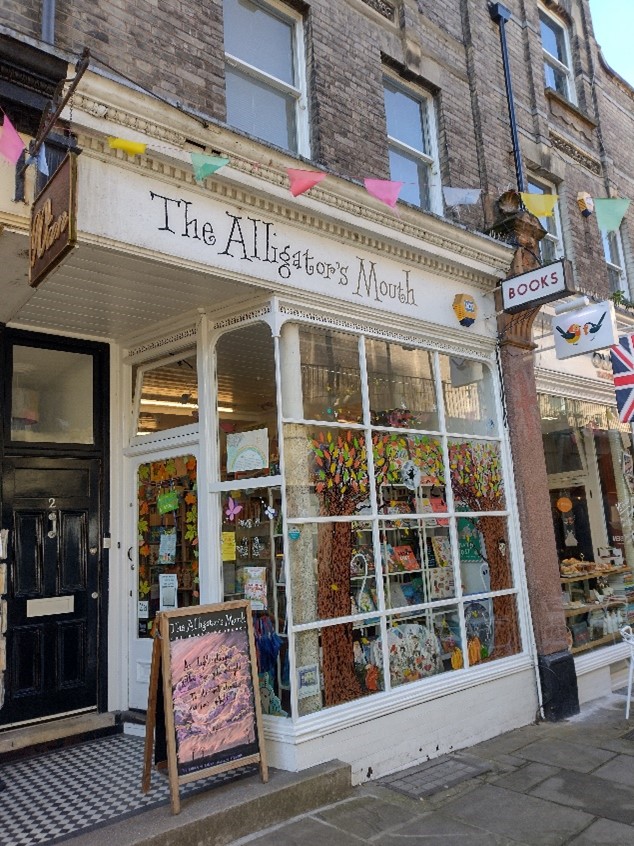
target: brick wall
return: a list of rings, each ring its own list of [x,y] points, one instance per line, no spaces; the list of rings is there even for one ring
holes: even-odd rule
[[[386,62],[414,84],[436,95],[441,175],[444,186],[483,187],[483,205],[460,209],[460,221],[479,229],[492,222],[496,197],[516,185],[498,28],[491,20],[486,3],[475,4],[466,0],[392,0],[383,4],[366,0],[313,0],[294,3],[304,16],[310,97],[311,146],[314,163],[358,182],[364,176],[389,177],[382,85],[382,75]],[[599,62],[586,0],[548,0],[547,4],[570,32],[577,104],[574,108],[545,93],[538,5],[520,0],[505,0],[513,15],[506,29],[520,138],[526,170],[561,187],[561,212],[564,242],[584,289],[606,293],[607,279],[595,220],[581,218],[575,202],[579,189],[605,197],[609,187],[634,197],[634,151],[622,138],[630,138],[634,109],[634,93]],[[225,118],[222,22],[222,0],[196,4],[171,0],[58,0],[56,22],[57,46],[77,54],[87,45],[95,58],[141,86],[171,98],[222,122]],[[40,4],[31,0],[5,0],[0,21],[18,32],[38,37]],[[624,231],[628,251],[634,240],[626,224]]]

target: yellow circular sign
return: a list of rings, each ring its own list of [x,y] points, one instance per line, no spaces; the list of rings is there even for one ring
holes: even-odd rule
[[[566,513],[572,510],[573,504],[569,497],[561,497],[556,501],[556,506],[559,511],[563,513]]]

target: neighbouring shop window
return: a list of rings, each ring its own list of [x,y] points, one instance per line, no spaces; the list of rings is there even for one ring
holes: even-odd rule
[[[23,442],[39,442],[73,444],[94,444],[93,417],[93,355],[54,349],[15,345],[13,349],[13,365],[11,403],[11,440]]]
[[[153,625],[157,612],[199,604],[198,531],[197,496],[197,460],[192,454],[150,461],[140,465],[137,472],[138,544],[138,637],[150,637],[153,633]]]
[[[138,369],[135,380],[139,397],[138,413],[135,434],[139,436],[146,436],[172,429],[198,423],[198,394],[197,361],[195,350],[179,352],[169,359],[143,366]]]
[[[634,604],[629,603],[634,589],[634,577],[631,569],[634,565],[634,457],[631,427],[620,422],[614,408],[595,403],[543,394],[539,397],[546,464],[549,476],[550,500],[559,561],[563,603],[568,627],[570,647],[574,653],[618,642],[618,627],[634,621]]]
[[[288,585],[292,600],[297,692],[300,715],[437,675],[465,669],[517,653],[521,649],[499,431],[491,372],[485,363],[319,327],[286,323],[282,329],[280,347],[282,385]]]

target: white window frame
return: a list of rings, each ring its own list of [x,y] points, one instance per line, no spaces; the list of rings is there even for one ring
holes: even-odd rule
[[[540,254],[543,256],[541,245],[544,241],[548,241],[554,245],[555,260],[561,259],[564,255],[564,251],[562,233],[563,232],[559,207],[559,199],[554,206],[552,218],[539,218],[541,224],[548,232],[540,244]],[[542,194],[558,194],[557,187],[528,173],[527,178],[527,191],[530,184],[540,189]],[[548,230],[548,220],[553,221],[554,233]]]
[[[383,93],[387,84],[399,89],[403,94],[420,103],[424,114],[422,118],[422,129],[429,153],[412,147],[387,133],[387,119],[386,126],[388,148],[415,158],[424,164],[429,169],[429,209],[419,208],[443,216],[443,208],[440,173],[440,169],[437,134],[437,125],[434,98],[430,93],[410,85],[395,74],[384,71],[383,78]]]
[[[297,85],[293,86],[279,79],[225,51],[225,61],[227,65],[243,73],[269,88],[285,95],[291,95],[295,101],[295,115],[297,155],[310,156],[308,117],[307,86],[303,19],[300,15],[276,0],[268,0],[264,3],[259,0],[250,0],[266,12],[289,23],[293,29],[293,59]]]
[[[625,255],[620,230],[616,230],[610,233],[606,232],[601,232],[604,253],[610,284],[610,293],[622,292],[629,300],[630,294],[630,286],[625,261]],[[613,235],[617,254],[618,263],[615,262],[610,250],[609,241],[609,235]],[[612,286],[612,274],[618,275],[618,287]]]
[[[566,80],[567,98],[573,104],[577,105],[576,87],[575,89],[572,61],[572,55],[569,32],[568,26],[558,17],[550,12],[547,8],[539,3],[538,8],[540,20],[540,41],[541,39],[541,17],[547,18],[551,24],[562,32],[567,63],[563,63],[555,56],[550,53],[544,46],[542,41],[543,64],[549,66],[555,70],[564,74]]]

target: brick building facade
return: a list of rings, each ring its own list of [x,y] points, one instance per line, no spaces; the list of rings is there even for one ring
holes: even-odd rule
[[[57,518],[49,487],[84,460],[99,480],[81,508],[97,543],[93,611],[81,611],[87,581],[77,577],[74,630],[93,631],[98,650],[63,639],[64,603],[32,616],[23,603],[64,599],[71,589],[60,576],[51,595],[20,564],[17,540],[6,557],[7,636],[2,725],[91,707],[109,711],[145,707],[153,614],[169,607],[157,566],[177,578],[180,606],[244,596],[241,565],[256,568],[270,543],[267,599],[257,611],[277,632],[283,648],[260,683],[269,708],[265,732],[275,764],[293,769],[336,755],[352,762],[358,780],[493,734],[543,715],[559,719],[622,678],[625,654],[614,629],[625,621],[626,600],[602,593],[603,627],[591,612],[573,614],[597,588],[594,570],[563,581],[558,566],[566,555],[582,562],[607,547],[619,576],[634,562],[627,486],[618,474],[631,452],[631,427],[618,424],[604,359],[584,356],[559,364],[553,354],[549,305],[519,334],[499,321],[492,291],[508,272],[516,245],[495,235],[501,194],[517,188],[499,29],[484,1],[350,0],[341,3],[228,0],[206,3],[8,1],[0,18],[0,104],[27,143],[37,135],[40,114],[87,47],[91,62],[54,129],[59,156],[71,142],[79,147],[78,247],[37,290],[27,285],[28,217],[36,177],[31,166],[18,203],[9,166],[0,172],[0,255],[7,272],[0,282],[7,405],[3,436],[4,522],[19,538],[27,508],[46,526]],[[620,291],[619,327],[628,327],[632,254],[631,213],[604,245],[594,217],[581,216],[576,195],[634,197],[627,139],[634,110],[634,90],[607,66],[594,39],[588,1],[510,2],[506,36],[526,190],[560,197],[540,245],[543,263],[569,258],[577,291],[600,301]],[[108,426],[97,420],[82,435],[44,431],[44,382],[54,378],[37,356],[52,349],[61,356],[91,356],[93,391],[109,398]],[[318,506],[320,478],[301,451],[330,422],[335,439],[348,430],[374,444],[365,503]],[[179,560],[160,541],[166,527],[154,513],[161,483],[178,490],[185,510],[198,497],[197,551],[178,538]],[[229,470],[227,437],[267,431],[267,473]],[[246,514],[261,501],[285,518],[267,537],[227,517],[234,503]],[[363,189],[364,178],[404,182],[396,214]],[[288,168],[320,171],[325,181],[296,199],[288,193]],[[54,627],[56,679],[47,677],[37,620]],[[229,159],[219,172],[194,181],[191,154]],[[480,188],[478,203],[446,205],[442,188]],[[478,308],[474,325],[458,324],[451,305],[462,295]],[[413,750],[402,734],[403,720],[432,726]],[[387,550],[410,548],[421,586]],[[360,748],[363,725],[373,725],[384,738],[375,749]],[[576,523],[564,538],[558,503],[570,500]],[[109,146],[112,136],[146,144],[140,156]],[[32,495],[19,486],[39,460],[42,483]],[[25,390],[38,394],[39,409],[15,410]],[[457,476],[463,447],[472,463],[468,483]],[[380,476],[378,442],[387,444],[389,475]],[[479,479],[487,465],[505,486]],[[436,578],[444,564],[453,575],[440,589]],[[548,450],[565,443],[565,467]],[[417,482],[409,489],[403,475],[409,462]],[[348,559],[344,576],[329,547]],[[470,377],[457,376],[460,361],[470,362]],[[250,404],[241,421],[232,417],[240,403]],[[407,462],[396,448],[400,436],[407,441]],[[70,383],[84,384],[67,359]],[[449,517],[430,518],[432,501]],[[65,681],[60,653],[73,665]],[[51,693],[77,688],[76,699]],[[408,666],[390,657],[401,648]],[[432,452],[442,469],[429,471]]]

